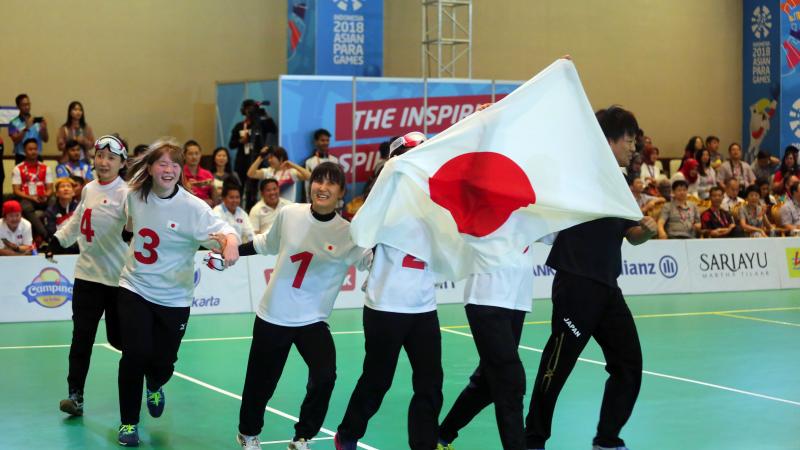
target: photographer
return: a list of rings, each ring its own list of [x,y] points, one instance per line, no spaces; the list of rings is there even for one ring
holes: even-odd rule
[[[14,144],[15,165],[25,160],[25,151],[23,143],[30,139],[35,139],[38,147],[39,160],[41,161],[42,147],[42,142],[47,142],[49,138],[46,120],[42,117],[33,117],[30,112],[31,108],[31,102],[27,94],[22,93],[15,98],[16,105],[19,110],[19,115],[10,121],[8,132]]]
[[[261,105],[269,105],[269,102],[259,103],[251,99],[245,99],[241,105],[240,112],[246,119],[234,125],[229,142],[229,148],[236,151],[234,166],[234,170],[241,180],[245,181],[244,189],[245,205],[248,207],[254,203],[257,195],[257,183],[247,178],[246,174],[256,157],[257,151],[266,145],[275,143],[278,130],[274,121]]]

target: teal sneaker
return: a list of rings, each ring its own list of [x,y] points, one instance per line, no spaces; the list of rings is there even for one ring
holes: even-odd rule
[[[139,445],[138,425],[130,425],[122,424],[119,428],[118,438],[118,442],[121,446],[132,447],[138,447]]]
[[[151,417],[157,418],[161,416],[163,412],[165,405],[165,398],[162,386],[157,391],[146,390],[146,399],[148,411]]]

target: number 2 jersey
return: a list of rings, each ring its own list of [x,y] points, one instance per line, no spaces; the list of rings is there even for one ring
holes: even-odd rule
[[[424,313],[436,310],[435,285],[435,277],[425,262],[390,246],[379,244],[375,248],[372,263],[366,285],[365,292],[365,305],[372,309],[386,312],[407,313]]]
[[[365,250],[355,245],[350,236],[349,223],[337,214],[329,221],[319,221],[313,216],[309,204],[291,204],[282,208],[269,232],[255,236],[253,244],[256,252],[267,255],[278,254],[275,267],[257,310],[257,316],[263,320],[280,326],[299,327],[326,320],[330,315],[335,300],[350,266],[362,260]]]
[[[194,255],[201,244],[209,245],[209,233],[236,234],[235,230],[212,212],[211,208],[202,200],[182,188],[178,188],[176,194],[168,198],[161,198],[150,192],[145,203],[139,192],[130,191],[127,196],[127,215],[132,221],[133,239],[127,253],[119,281],[119,286],[138,294],[148,301],[167,307],[190,307],[194,289]]]
[[[118,286],[120,274],[128,246],[123,240],[121,234],[126,222],[124,208],[128,187],[121,177],[118,177],[105,185],[96,180],[90,182],[82,190],[80,202],[75,212],[55,234],[62,247],[69,247],[77,241],[80,252],[75,269],[75,278],[110,286]]]

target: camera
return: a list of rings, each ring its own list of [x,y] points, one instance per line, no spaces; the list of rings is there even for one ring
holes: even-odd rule
[[[41,123],[43,121],[43,117],[42,116],[38,116],[33,118],[33,123]]]

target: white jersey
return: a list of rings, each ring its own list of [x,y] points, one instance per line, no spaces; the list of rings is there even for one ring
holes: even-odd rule
[[[5,246],[1,239],[5,239],[18,246],[23,245],[29,246],[32,245],[32,228],[31,223],[22,217],[16,230],[11,230],[6,223],[4,219],[0,219],[0,249],[5,248]]]
[[[366,284],[365,306],[375,310],[402,313],[424,313],[436,310],[435,285],[435,277],[425,262],[392,247],[378,243],[374,251],[373,261]]]
[[[241,243],[247,243],[252,241],[254,237],[254,233],[247,214],[242,208],[238,207],[236,208],[235,213],[231,213],[229,209],[222,203],[213,208],[213,212],[232,227],[234,228],[241,239]]]
[[[467,279],[464,291],[464,302],[468,304],[499,307],[509,309],[530,312],[532,308],[534,278],[532,252],[526,248],[525,253],[527,264],[523,267],[506,268],[496,272],[488,273],[471,274]]]
[[[98,283],[109,286],[117,286],[128,246],[123,240],[121,234],[127,220],[124,211],[128,188],[122,177],[118,177],[108,184],[102,184],[96,180],[91,181],[83,188],[79,205],[63,227],[54,234],[63,248],[69,247],[77,241],[80,251],[75,270],[75,278]]]
[[[210,246],[209,233],[237,234],[233,228],[215,215],[206,203],[180,187],[173,197],[165,199],[160,198],[151,192],[144,203],[139,192],[130,191],[127,197],[127,215],[132,221],[133,240],[128,250],[120,277],[119,285],[140,295],[150,302],[169,307],[187,307],[191,304],[194,288],[194,256],[200,245]]]
[[[255,234],[268,233],[280,210],[285,206],[293,203],[292,201],[279,197],[279,201],[275,208],[270,207],[264,203],[263,199],[258,201],[252,208],[249,215],[250,222]]]
[[[298,327],[326,320],[330,314],[349,267],[363,258],[365,250],[355,245],[350,236],[349,223],[338,215],[325,223],[313,217],[309,204],[292,204],[281,209],[275,222],[269,233],[256,235],[253,246],[259,254],[278,254],[276,264],[258,308],[257,317],[276,325]]]

